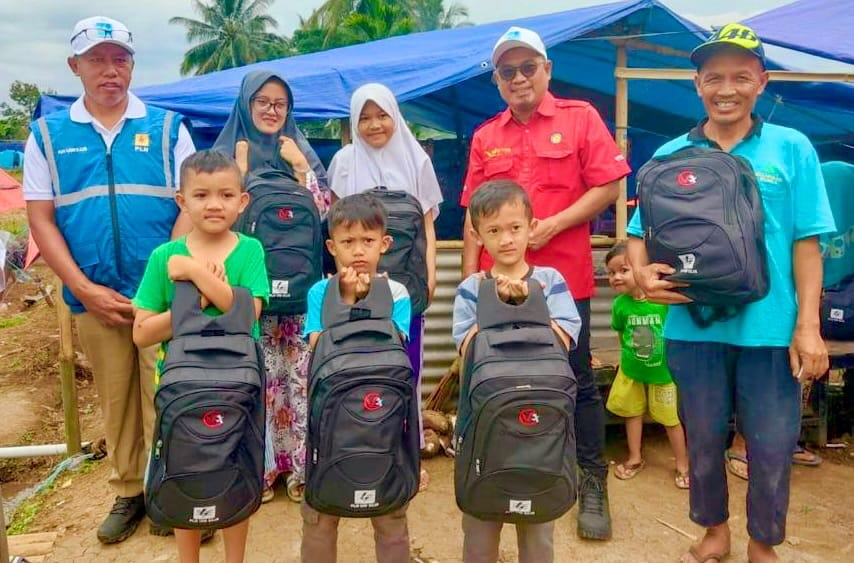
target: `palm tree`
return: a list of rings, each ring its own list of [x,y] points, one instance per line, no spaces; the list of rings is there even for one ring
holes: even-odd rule
[[[344,24],[339,30],[342,39],[345,44],[360,43],[414,32],[414,23],[405,7],[398,2],[387,0],[361,0],[356,11],[348,15],[344,20]]]
[[[187,30],[186,36],[189,43],[197,43],[185,53],[180,69],[182,76],[194,71],[198,75],[240,66],[284,55],[287,49],[286,41],[269,30],[278,26],[277,20],[265,13],[274,0],[213,0],[208,5],[199,0],[193,0],[193,9],[200,16],[200,20],[174,16],[168,21],[172,24],[184,25]]]
[[[445,9],[443,0],[409,0],[406,4],[415,25],[415,31],[427,31],[439,29],[448,29],[457,27],[474,25],[467,20],[469,13],[467,8],[462,4],[455,2]]]

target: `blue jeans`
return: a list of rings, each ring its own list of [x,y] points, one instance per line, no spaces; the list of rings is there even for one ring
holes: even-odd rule
[[[665,343],[668,363],[678,390],[679,413],[686,432],[690,465],[690,518],[700,526],[711,527],[728,521],[728,495],[724,456],[729,430],[728,423],[734,411],[745,439],[750,467],[747,496],[748,534],[754,539],[767,545],[779,545],[784,539],[790,487],[791,453],[799,438],[801,398],[800,385],[792,376],[787,347],[742,347],[718,343],[669,340]]]

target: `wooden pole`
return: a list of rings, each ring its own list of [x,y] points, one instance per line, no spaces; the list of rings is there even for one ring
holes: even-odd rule
[[[628,160],[628,142],[627,138],[628,118],[628,81],[615,73],[616,77],[615,104],[615,140],[623,154]],[[619,193],[616,205],[616,238],[621,241],[627,238],[627,178],[622,178],[619,183]],[[616,71],[625,68],[627,64],[627,53],[625,43],[619,43],[616,49]]]
[[[72,322],[71,311],[61,296],[55,301],[59,328],[59,366],[67,450],[68,457],[81,452],[81,437],[78,410],[78,403],[75,376],[73,341]],[[57,279],[57,286],[61,288],[61,285]]]
[[[0,560],[3,563],[7,563],[10,559],[9,551],[6,533],[6,529],[5,516],[2,503],[2,491],[0,488]]]
[[[340,132],[342,146],[352,143],[350,127],[350,122],[349,118],[343,118],[340,120],[341,130],[341,134]]]

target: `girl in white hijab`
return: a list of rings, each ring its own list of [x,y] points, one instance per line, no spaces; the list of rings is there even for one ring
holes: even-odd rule
[[[431,301],[436,283],[436,239],[434,221],[439,213],[439,206],[443,199],[436,175],[429,157],[409,129],[402,116],[395,95],[385,86],[376,82],[360,86],[352,95],[350,105],[350,123],[352,143],[339,150],[331,161],[328,171],[333,200],[382,186],[390,190],[401,190],[410,193],[420,202],[425,221],[428,297]],[[408,352],[414,370],[420,396],[420,376],[423,354],[423,315],[413,315],[408,344]],[[422,484],[426,484],[425,476],[422,471]]]

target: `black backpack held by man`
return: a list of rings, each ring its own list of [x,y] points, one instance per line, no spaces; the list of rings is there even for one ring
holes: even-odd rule
[[[255,316],[254,300],[245,288],[235,287],[233,308],[216,318],[204,314],[200,307],[200,294],[190,282],[177,282],[172,308],[172,336],[155,396],[156,423],[153,438],[154,446],[150,459],[145,485],[146,512],[156,525],[180,528],[226,528],[244,520],[260,507],[263,484],[265,435],[265,384],[262,353],[252,333]]]
[[[264,248],[271,293],[265,313],[288,315],[305,313],[308,290],[322,277],[322,250],[323,244],[321,220],[311,192],[299,184],[284,171],[270,168],[252,172],[246,176],[246,190],[250,196],[250,202],[235,224],[234,229],[259,240]]]
[[[428,305],[428,293],[426,252],[427,244],[423,210],[417,198],[408,192],[397,190],[389,190],[383,187],[375,187],[370,193],[380,199],[386,208],[388,215],[386,230],[392,238],[391,248],[381,256],[378,270],[387,273],[390,278],[404,285],[408,290],[412,306],[412,315],[418,315],[425,311]]]
[[[676,290],[694,300],[687,308],[697,325],[703,326],[735,316],[743,305],[764,298],[770,289],[764,232],[763,204],[751,166],[744,158],[716,149],[691,147],[649,161],[638,171],[637,180],[645,242],[650,263],[663,263],[671,266],[677,271],[666,279],[691,284]]]
[[[576,380],[569,364],[567,350],[553,330],[545,298],[538,282],[528,280],[529,294],[523,303],[515,306],[502,302],[497,296],[494,279],[483,280],[478,291],[477,316],[478,331],[469,344],[464,360],[455,437],[455,490],[457,504],[462,511],[483,520],[523,523],[544,523],[558,518],[572,507],[576,499],[576,451],[574,419]]]
[[[323,304],[322,319],[324,328],[314,350],[309,370],[307,456],[305,501],[320,513],[349,517],[373,517],[389,513],[405,505],[417,493],[419,477],[419,444],[418,405],[410,362],[401,338],[391,318],[393,303],[388,281],[381,277],[374,278],[366,297],[352,306],[343,303],[340,295],[338,275],[329,280]]]
[[[825,339],[843,341],[854,341],[854,274],[845,278],[838,283],[824,289],[820,305],[821,319],[821,334]]]

